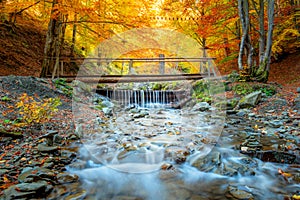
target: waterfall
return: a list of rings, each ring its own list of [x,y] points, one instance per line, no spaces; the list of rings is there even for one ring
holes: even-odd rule
[[[120,90],[116,89],[112,90],[104,89],[100,89],[96,90],[96,92],[101,95],[108,97],[117,102],[124,107],[131,105],[150,108],[161,107],[171,107],[171,104],[175,104],[179,102],[185,98],[187,98],[186,92],[184,91],[174,91],[168,90],[164,91],[154,90]]]
[[[141,93],[140,97],[141,95],[141,107],[145,107],[145,99],[144,90],[140,90],[140,95]]]

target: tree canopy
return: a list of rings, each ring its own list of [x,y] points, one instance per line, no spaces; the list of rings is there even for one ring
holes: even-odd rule
[[[211,56],[216,57],[218,66],[224,71],[229,71],[233,68],[237,68],[248,77],[252,77],[259,81],[266,81],[269,68],[269,61],[279,59],[284,54],[295,51],[300,47],[299,18],[299,10],[300,4],[299,0],[270,0],[266,1],[260,0],[235,1],[223,0],[201,0],[197,1],[183,0],[167,0],[161,1],[157,0],[141,1],[119,0],[59,0],[48,1],[32,0],[19,0],[15,1],[3,0],[0,3],[2,22],[12,26],[17,25],[16,16],[26,14],[39,21],[44,29],[48,30],[45,48],[45,58],[61,56],[62,47],[65,42],[72,47],[68,55],[72,57],[76,52],[87,56],[102,41],[130,29],[148,27],[170,28],[183,33],[195,39],[204,49],[208,49]],[[56,60],[44,60],[43,67],[55,66]]]

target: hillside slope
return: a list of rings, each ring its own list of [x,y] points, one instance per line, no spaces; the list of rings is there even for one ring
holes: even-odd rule
[[[289,87],[295,88],[296,87],[300,87],[300,51],[299,51],[292,54],[287,55],[278,62],[271,63],[270,73],[269,82],[276,82],[284,86]]]
[[[46,36],[46,31],[37,26],[32,20],[28,20],[23,18],[18,18],[16,26],[14,27],[7,26],[6,24],[0,23],[0,57],[1,61],[0,66],[0,75],[3,76],[12,74],[22,76],[39,76],[41,70],[41,66],[43,57],[43,50],[45,42]]]

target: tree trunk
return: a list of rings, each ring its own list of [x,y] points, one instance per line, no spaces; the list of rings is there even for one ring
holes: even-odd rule
[[[260,62],[258,70],[256,72],[255,80],[261,82],[267,82],[269,74],[270,67],[270,63],[272,44],[273,29],[274,23],[274,10],[275,0],[268,0],[268,32],[266,44],[266,48],[264,54],[264,59]]]
[[[55,44],[55,63],[54,68],[52,72],[52,79],[54,79],[55,75],[59,76],[59,61],[61,50],[61,48],[60,48],[62,44],[61,43],[63,40],[63,28],[62,23],[59,23],[57,28],[58,30],[58,34],[57,38],[58,37],[55,41],[56,41]]]
[[[238,60],[238,64],[239,70],[245,72],[249,74],[249,70],[252,65],[253,55],[253,48],[251,43],[251,39],[249,33],[250,22],[249,13],[249,4],[248,0],[238,0],[238,7],[240,19],[242,27],[242,34],[239,52]],[[247,63],[246,67],[244,67],[243,62],[243,57],[246,56],[247,58]]]
[[[53,67],[55,63],[56,59],[55,58],[57,48],[57,44],[59,41],[60,23],[60,14],[57,15],[58,10],[54,10],[55,6],[58,2],[58,0],[54,0],[52,4],[52,10],[51,12],[50,21],[48,25],[48,28],[44,50],[44,57],[42,65],[42,69],[41,72],[40,77],[45,77]]]
[[[63,46],[64,45],[65,37],[66,28],[68,20],[68,15],[67,15],[63,16],[63,18],[62,22],[63,22],[61,25],[61,45]]]
[[[77,15],[75,12],[74,18],[73,29],[72,36],[71,49],[70,53],[70,57],[74,57],[74,53],[76,40],[76,32],[77,26],[75,22],[77,21]]]
[[[264,0],[260,0],[259,2],[260,6],[259,13],[259,63],[261,63],[264,59],[265,43],[265,36],[264,19],[265,21],[264,12]]]
[[[268,9],[268,23],[267,42],[266,40],[264,22],[265,18],[264,13],[264,0],[259,0],[259,8],[257,8],[253,0],[254,5],[253,5],[258,15],[259,27],[259,62],[258,68],[253,62],[253,56],[254,50],[250,36],[249,31],[250,22],[249,15],[249,0],[238,0],[238,6],[239,14],[241,22],[242,30],[242,34],[239,53],[238,64],[240,72],[243,76],[247,75],[248,76],[243,78],[250,78],[250,74],[253,80],[261,82],[267,82],[270,68],[270,63],[272,43],[273,28],[274,16],[274,12],[275,0],[268,0],[267,2],[268,6],[267,11]],[[243,66],[243,56],[247,56],[247,66]]]
[[[228,57],[231,53],[230,48],[228,46],[228,38],[226,37],[223,38],[225,49],[225,56]]]

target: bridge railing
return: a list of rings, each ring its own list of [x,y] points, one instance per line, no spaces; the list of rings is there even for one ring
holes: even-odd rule
[[[146,65],[151,65],[144,68],[151,67],[150,71],[154,72],[153,67],[157,68],[156,73],[163,75],[172,73],[169,69],[174,69],[175,73],[183,73],[180,68],[179,63],[189,63],[198,68],[197,73],[202,74],[208,74],[208,76],[216,76],[216,71],[213,62],[216,58],[206,57],[190,58],[166,57],[162,54],[160,54],[159,57],[151,58],[101,58],[97,57],[79,58],[72,58],[64,57],[60,58],[60,63],[59,68],[51,73],[52,78],[66,75],[65,70],[67,63],[72,63],[80,66],[84,68],[88,68],[88,66],[95,69],[93,73],[101,75],[105,74],[103,69],[108,66],[109,62],[114,64],[118,63],[122,66],[121,71],[118,75],[129,75],[136,74],[134,71],[135,67],[134,66],[136,63]],[[168,66],[172,65],[173,67]],[[167,70],[168,67],[169,73]],[[94,72],[98,70],[98,72]]]

